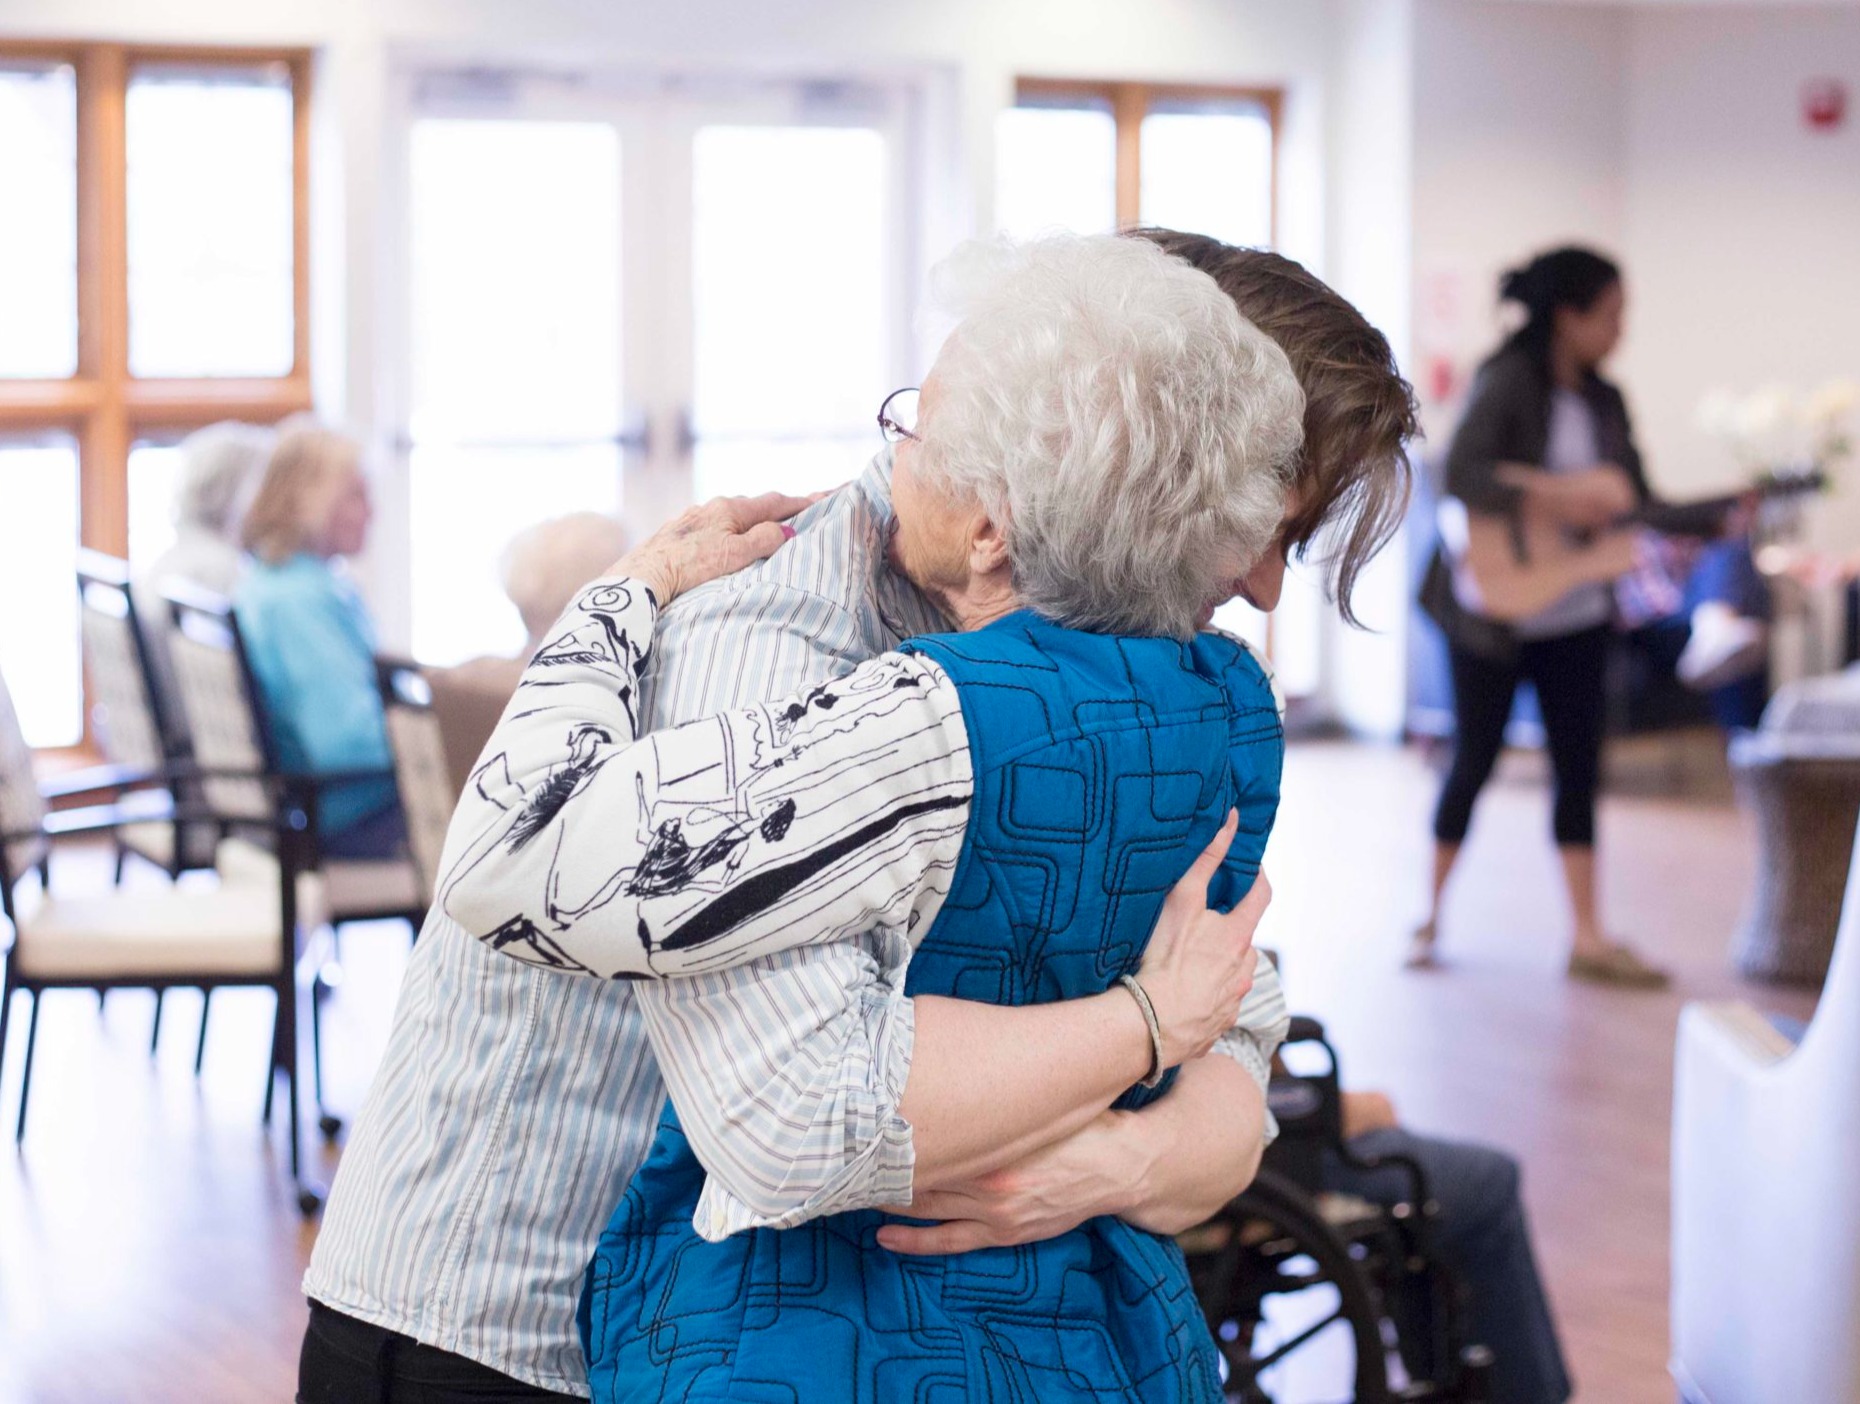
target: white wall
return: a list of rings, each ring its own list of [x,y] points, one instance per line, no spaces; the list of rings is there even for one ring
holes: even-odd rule
[[[1413,253],[1415,5],[1409,0],[1346,0],[1340,4],[1331,124],[1328,273],[1333,284],[1387,334],[1399,359],[1409,358]],[[1405,718],[1407,586],[1404,541],[1397,539],[1358,581],[1355,604],[1365,630],[1348,629],[1335,614],[1326,614],[1326,702],[1341,722],[1358,733],[1387,737],[1400,735]]]
[[[1492,0],[1416,0],[1414,51],[1413,375],[1422,394],[1430,453],[1443,448],[1465,380],[1502,334],[1495,291],[1500,273],[1537,249],[1572,240],[1619,248],[1624,226],[1625,54],[1632,17],[1614,8],[1503,3]],[[1436,375],[1449,367],[1454,393],[1441,400]]]
[[[1627,37],[1624,256],[1631,278],[1631,333],[1618,367],[1631,396],[1644,451],[1661,487],[1676,492],[1705,490],[1736,479],[1738,471],[1725,447],[1695,428],[1694,413],[1700,394],[1715,385],[1748,390],[1773,380],[1808,387],[1831,375],[1860,376],[1860,112],[1850,111],[1845,129],[1830,133],[1807,131],[1800,117],[1800,87],[1810,77],[1837,76],[1860,98],[1860,10],[1764,6],[1761,12],[1672,7],[1635,14]],[[1850,490],[1823,505],[1815,527],[1825,540],[1860,547],[1860,494]]]

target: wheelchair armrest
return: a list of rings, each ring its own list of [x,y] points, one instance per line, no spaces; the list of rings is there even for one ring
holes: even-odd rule
[[[1290,1017],[1288,1033],[1283,1041],[1283,1045],[1308,1042],[1326,1042],[1326,1032],[1322,1022],[1311,1016],[1294,1014]]]
[[[1345,1164],[1359,1171],[1374,1171],[1380,1169],[1391,1169],[1403,1173],[1408,1181],[1407,1202],[1415,1206],[1424,1217],[1433,1215],[1435,1209],[1430,1200],[1426,1174],[1419,1162],[1411,1156],[1393,1152],[1376,1155],[1358,1155],[1353,1153],[1347,1140],[1340,1140],[1336,1148],[1339,1156]]]

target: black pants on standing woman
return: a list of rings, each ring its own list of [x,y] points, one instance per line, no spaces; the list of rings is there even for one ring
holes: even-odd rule
[[[1604,675],[1611,627],[1603,625],[1565,636],[1520,642],[1512,660],[1501,662],[1453,647],[1449,650],[1457,719],[1454,758],[1435,813],[1434,834],[1441,844],[1456,845],[1464,841],[1475,800],[1498,760],[1518,681],[1530,680],[1538,695],[1555,782],[1554,833],[1558,847],[1590,847],[1594,845],[1596,795],[1599,782],[1605,708]]]

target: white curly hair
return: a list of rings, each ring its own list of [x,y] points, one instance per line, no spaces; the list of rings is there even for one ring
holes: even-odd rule
[[[932,272],[932,298],[956,323],[936,362],[937,395],[925,411],[916,463],[928,482],[977,502],[1003,530],[1021,603],[1067,625],[1115,633],[1191,637],[1209,600],[1226,597],[1236,555],[1249,568],[1278,534],[1289,473],[1302,443],[1303,394],[1281,348],[1243,318],[1212,278],[1145,241],[1108,236],[1066,236],[1025,242],[977,241],[961,246]]]

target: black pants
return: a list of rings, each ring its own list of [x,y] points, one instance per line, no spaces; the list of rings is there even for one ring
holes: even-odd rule
[[[1495,1354],[1491,1398],[1504,1404],[1564,1404],[1572,1391],[1551,1311],[1539,1278],[1520,1192],[1518,1165],[1507,1155],[1484,1147],[1420,1136],[1401,1129],[1385,1129],[1356,1137],[1349,1146],[1359,1156],[1401,1154],[1420,1162],[1440,1211],[1432,1236],[1434,1250],[1466,1290],[1467,1340],[1488,1346]],[[1432,1304],[1423,1294],[1400,1292],[1387,1305],[1399,1328],[1403,1356],[1411,1370],[1430,1378],[1446,1363],[1432,1359]],[[1409,1192],[1407,1177],[1390,1168],[1361,1172],[1328,1153],[1323,1164],[1323,1187],[1391,1207]]]
[[[578,1396],[556,1393],[514,1380],[478,1363],[339,1313],[313,1301],[300,1359],[297,1404],[532,1404],[536,1401],[578,1401]]]
[[[1604,675],[1611,628],[1605,625],[1567,636],[1521,642],[1514,659],[1503,663],[1456,648],[1449,649],[1456,713],[1456,736],[1453,762],[1439,800],[1434,823],[1435,838],[1454,845],[1464,840],[1475,800],[1498,760],[1518,681],[1530,680],[1538,696],[1555,780],[1554,833],[1558,846],[1593,846],[1595,826],[1595,798],[1599,782],[1604,718]]]

